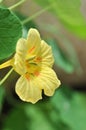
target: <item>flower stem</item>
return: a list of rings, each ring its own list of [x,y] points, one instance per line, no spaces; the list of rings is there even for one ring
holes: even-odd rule
[[[23,25],[35,18],[42,14],[43,13],[48,10],[53,6],[51,5],[50,5],[45,8],[37,12],[31,16],[24,20],[22,22]]]
[[[27,0],[20,0],[19,2],[15,4],[8,8],[9,9],[11,10],[17,7],[26,1]]]
[[[0,86],[5,82],[8,77],[9,77],[13,70],[13,67],[5,76],[0,82]]]

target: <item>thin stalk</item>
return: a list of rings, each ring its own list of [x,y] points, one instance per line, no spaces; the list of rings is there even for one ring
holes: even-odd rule
[[[45,8],[37,12],[31,16],[24,20],[22,22],[23,25],[35,18],[39,16],[43,13],[48,10],[53,6],[51,5],[49,6],[48,6]]]
[[[20,0],[19,2],[15,4],[8,8],[9,9],[11,10],[17,7],[26,1],[28,0]]]
[[[5,82],[8,77],[9,77],[13,70],[13,67],[5,76],[0,82],[0,86]]]

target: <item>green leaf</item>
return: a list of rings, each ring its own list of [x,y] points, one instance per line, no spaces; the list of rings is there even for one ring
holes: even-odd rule
[[[46,116],[44,115],[43,114],[39,107],[35,105],[29,105],[31,104],[26,105],[24,104],[22,105],[18,107],[17,107],[11,111],[9,115],[4,122],[3,128],[4,126],[3,130],[45,130],[43,129],[48,130],[53,130],[52,126],[50,124],[46,119]]]
[[[72,129],[73,130],[85,130],[86,128],[86,95],[84,93],[78,92],[74,92],[73,90],[69,89],[64,86],[62,86],[55,94],[55,95],[54,97],[53,95],[52,102],[54,106],[58,111],[59,108],[60,116],[61,120],[68,124]]]
[[[73,1],[67,0],[52,0],[44,1],[38,0],[35,2],[37,2],[41,5],[45,7],[46,6],[51,4],[52,6],[51,10],[54,15],[58,18],[59,18],[60,22],[70,31],[72,32],[76,35],[81,38],[86,39],[86,21],[82,14],[81,13],[80,9],[81,5],[81,4],[80,0],[71,0]]]
[[[3,86],[0,86],[0,112],[2,109],[3,104],[5,93],[5,91]]]
[[[17,41],[22,35],[22,27],[21,22],[17,16],[12,12],[8,9],[0,7],[0,60],[4,59],[10,56],[15,52],[15,48]]]
[[[80,11],[80,7],[81,5],[80,0],[71,0],[73,1],[65,0],[66,1],[62,0],[63,1],[57,0],[57,4],[55,5],[54,6],[54,12],[56,15],[57,16],[58,16],[60,20],[66,28],[67,28],[72,32],[81,38],[86,38],[86,22],[83,16]]]
[[[59,67],[61,68],[68,73],[72,73],[73,72],[75,67],[74,66],[72,62],[71,61],[70,57],[67,56],[61,49],[58,45],[59,44],[55,44],[57,43],[53,40],[48,40],[48,42],[52,47],[53,52],[55,60],[55,64]]]
[[[66,126],[63,122],[59,120],[58,113],[53,109],[52,104],[48,103],[50,102],[44,103],[46,102],[41,102],[41,104],[37,104],[33,105],[29,104],[23,104],[18,106],[12,110],[11,111],[4,121],[3,126],[3,130],[56,130],[57,128],[63,130],[70,130],[69,127]]]
[[[40,106],[34,106],[30,105],[32,106],[26,106],[25,110],[27,114],[30,119],[30,126],[28,126],[28,130],[30,127],[30,130],[54,130],[54,128],[53,128],[51,123],[50,125],[50,123],[47,119],[45,114],[43,112],[41,108],[38,107]]]
[[[22,108],[16,108],[18,109],[13,109],[10,113],[8,117],[7,117],[5,121],[4,119],[4,123],[3,130],[29,130],[27,128],[27,124],[29,124],[29,122],[27,116],[25,112]]]

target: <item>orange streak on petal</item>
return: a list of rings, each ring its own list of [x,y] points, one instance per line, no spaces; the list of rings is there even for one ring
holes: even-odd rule
[[[37,61],[39,62],[43,59],[41,57],[37,57],[36,60]]]
[[[34,46],[27,52],[31,53],[35,48]]]
[[[36,76],[39,76],[40,73],[37,71],[33,74]]]
[[[29,80],[30,80],[30,77],[28,73],[26,73],[25,76],[26,79]]]

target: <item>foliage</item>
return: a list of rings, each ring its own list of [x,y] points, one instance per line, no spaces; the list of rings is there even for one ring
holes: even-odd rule
[[[47,100],[47,96],[44,101],[41,101],[35,105],[33,105],[26,103],[19,104],[10,111],[9,116],[6,117],[3,123],[3,129],[1,130],[20,130],[18,129],[25,130],[46,130],[54,130],[58,129],[65,130],[85,130],[86,128],[85,122],[86,120],[86,111],[85,113],[86,107],[85,101],[86,99],[86,95],[80,92],[74,92],[74,91],[70,89],[65,86],[62,86],[55,94],[52,98],[48,99]]]
[[[0,0],[0,4],[2,1],[4,0]]]
[[[66,86],[62,86],[65,88],[61,88],[58,93],[54,96],[52,101],[54,102],[56,109],[57,107],[60,111],[60,114],[61,118],[65,123],[69,124],[70,128],[72,128],[72,130],[82,130],[86,129],[85,120],[86,122],[86,114],[85,109],[86,111],[86,105],[85,103],[86,97],[85,93],[74,92],[70,89],[64,87]]]
[[[59,0],[51,0],[45,1],[37,0],[34,2],[36,2],[42,6],[44,7],[50,5],[52,5],[51,10],[51,11],[59,20],[68,30],[72,32],[77,36],[81,38],[86,39],[86,22],[82,14],[81,13],[80,9],[81,5],[81,1],[79,0],[75,0],[69,1],[71,0],[64,0],[66,1],[62,0],[61,1]]]
[[[73,47],[70,43],[70,42],[64,40],[64,43],[66,47],[67,45],[66,50],[66,52],[63,51],[56,41],[52,39],[48,39],[48,44],[51,45],[53,52],[54,57],[55,59],[55,63],[57,66],[58,67],[62,69],[66,72],[69,73],[73,73],[74,71],[78,72],[79,71],[80,72],[81,71],[81,67],[76,53]],[[70,50],[71,48],[71,52]]]
[[[5,95],[5,91],[3,87],[1,85],[0,87],[0,112],[1,112],[4,100]]]
[[[10,56],[15,52],[15,48],[17,40],[22,36],[22,27],[21,22],[17,16],[12,12],[9,10],[10,9],[0,7],[0,50],[1,48],[0,53],[0,60],[4,59]]]
[[[69,57],[65,54],[64,53],[55,41],[51,40],[48,41],[48,42],[52,47],[53,52],[55,59],[55,64],[61,68],[68,73],[72,73],[73,72],[75,67],[74,66],[71,59],[73,58],[71,57]]]

